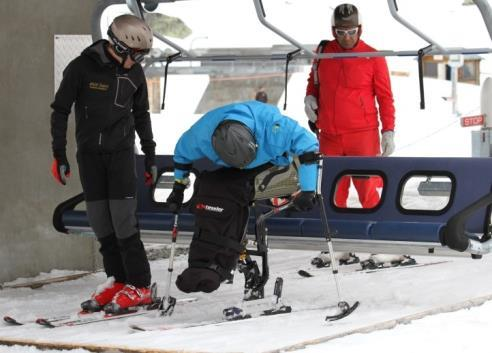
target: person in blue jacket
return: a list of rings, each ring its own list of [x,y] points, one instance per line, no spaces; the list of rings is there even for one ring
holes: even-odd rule
[[[303,163],[303,157],[318,152],[319,146],[316,137],[306,129],[302,127],[294,120],[281,114],[277,107],[257,101],[247,101],[223,106],[208,112],[194,124],[181,136],[176,145],[174,153],[174,175],[175,181],[173,190],[167,200],[168,206],[172,212],[178,212],[183,201],[184,191],[188,183],[188,176],[194,161],[205,157],[217,165],[241,169],[252,169],[268,163],[281,166],[290,165],[294,156],[299,156],[301,161],[298,173],[301,191],[293,201],[295,208],[301,211],[308,211],[314,206],[314,202],[317,179],[317,163]]]
[[[174,153],[174,182],[173,189],[167,200],[168,207],[173,213],[178,213],[182,205],[184,191],[188,183],[188,177],[194,161],[205,158],[222,167],[210,172],[202,172],[195,183],[195,193],[189,210],[195,215],[195,230],[188,256],[188,267],[177,277],[176,286],[185,293],[202,291],[208,293],[217,289],[223,281],[230,280],[244,246],[242,241],[249,216],[249,206],[254,198],[254,184],[251,180],[261,171],[273,165],[280,166],[287,166],[291,164],[294,156],[298,156],[300,163],[298,170],[300,190],[293,198],[293,206],[300,211],[308,211],[314,206],[317,181],[317,167],[316,158],[319,147],[316,137],[292,119],[281,114],[277,107],[257,101],[248,101],[219,107],[205,114],[182,135],[176,145]],[[245,274],[245,289],[256,289],[262,292],[262,288],[254,288],[254,283],[248,279],[249,274],[254,272],[239,269]]]

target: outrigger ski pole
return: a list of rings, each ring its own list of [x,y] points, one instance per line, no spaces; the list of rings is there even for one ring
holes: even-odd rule
[[[326,210],[321,189],[323,166],[323,160],[322,155],[319,155],[318,174],[316,197],[319,204],[321,220],[330,256],[332,266],[331,267],[335,282],[339,301],[337,306],[340,311],[338,314],[325,316],[325,321],[335,321],[344,318],[353,312],[359,305],[359,301],[357,301],[351,306],[345,301],[341,301],[341,291],[338,279],[338,264],[335,258],[332,242],[331,232],[330,231],[327,218]]]
[[[174,310],[176,303],[176,298],[171,296],[170,295],[171,282],[173,269],[173,264],[174,260],[175,252],[176,241],[178,233],[178,213],[175,213],[174,218],[174,222],[172,232],[172,237],[171,250],[169,258],[168,273],[167,281],[164,295],[158,308],[160,316],[171,316]]]

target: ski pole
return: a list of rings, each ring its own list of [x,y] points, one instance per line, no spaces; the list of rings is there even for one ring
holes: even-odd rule
[[[159,308],[161,316],[171,316],[173,312],[176,303],[176,299],[170,296],[171,282],[173,269],[173,265],[175,253],[175,249],[178,232],[178,224],[179,214],[175,212],[174,218],[174,222],[172,232],[172,237],[171,250],[169,258],[168,269],[168,275],[164,295],[161,300]],[[167,307],[164,305],[167,300]]]
[[[327,215],[321,188],[322,183],[323,161],[322,155],[320,157],[318,167],[318,175],[316,195],[319,204],[321,220],[330,256],[332,272],[335,282],[338,299],[338,307],[341,311],[339,314],[331,316],[326,316],[325,320],[331,321],[340,319],[348,315],[357,308],[359,304],[358,300],[352,307],[346,302],[341,299],[342,298],[340,284],[338,278],[338,264],[335,258],[331,234],[327,218]]]

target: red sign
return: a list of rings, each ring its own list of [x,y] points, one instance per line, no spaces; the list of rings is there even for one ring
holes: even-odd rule
[[[477,116],[472,116],[462,117],[461,120],[461,125],[462,127],[466,127],[475,126],[484,125],[484,115],[475,115]]]

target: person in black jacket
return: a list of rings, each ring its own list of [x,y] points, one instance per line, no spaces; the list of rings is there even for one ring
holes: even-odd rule
[[[74,103],[76,126],[77,158],[81,183],[85,197],[88,219],[100,243],[100,249],[108,281],[95,292],[90,299],[80,304],[85,311],[105,310],[113,313],[134,306],[148,304],[152,301],[150,290],[151,272],[137,224],[136,213],[135,131],[139,134],[142,150],[145,154],[146,184],[154,184],[157,173],[155,162],[155,144],[151,126],[146,79],[140,63],[152,47],[153,32],[144,21],[132,15],[123,15],[115,18],[108,30],[109,41],[99,40],[84,50],[81,55],[68,64],[63,74],[63,78],[52,105],[51,128],[53,157],[52,174],[64,186],[71,170],[66,155],[66,140],[67,120]]]

